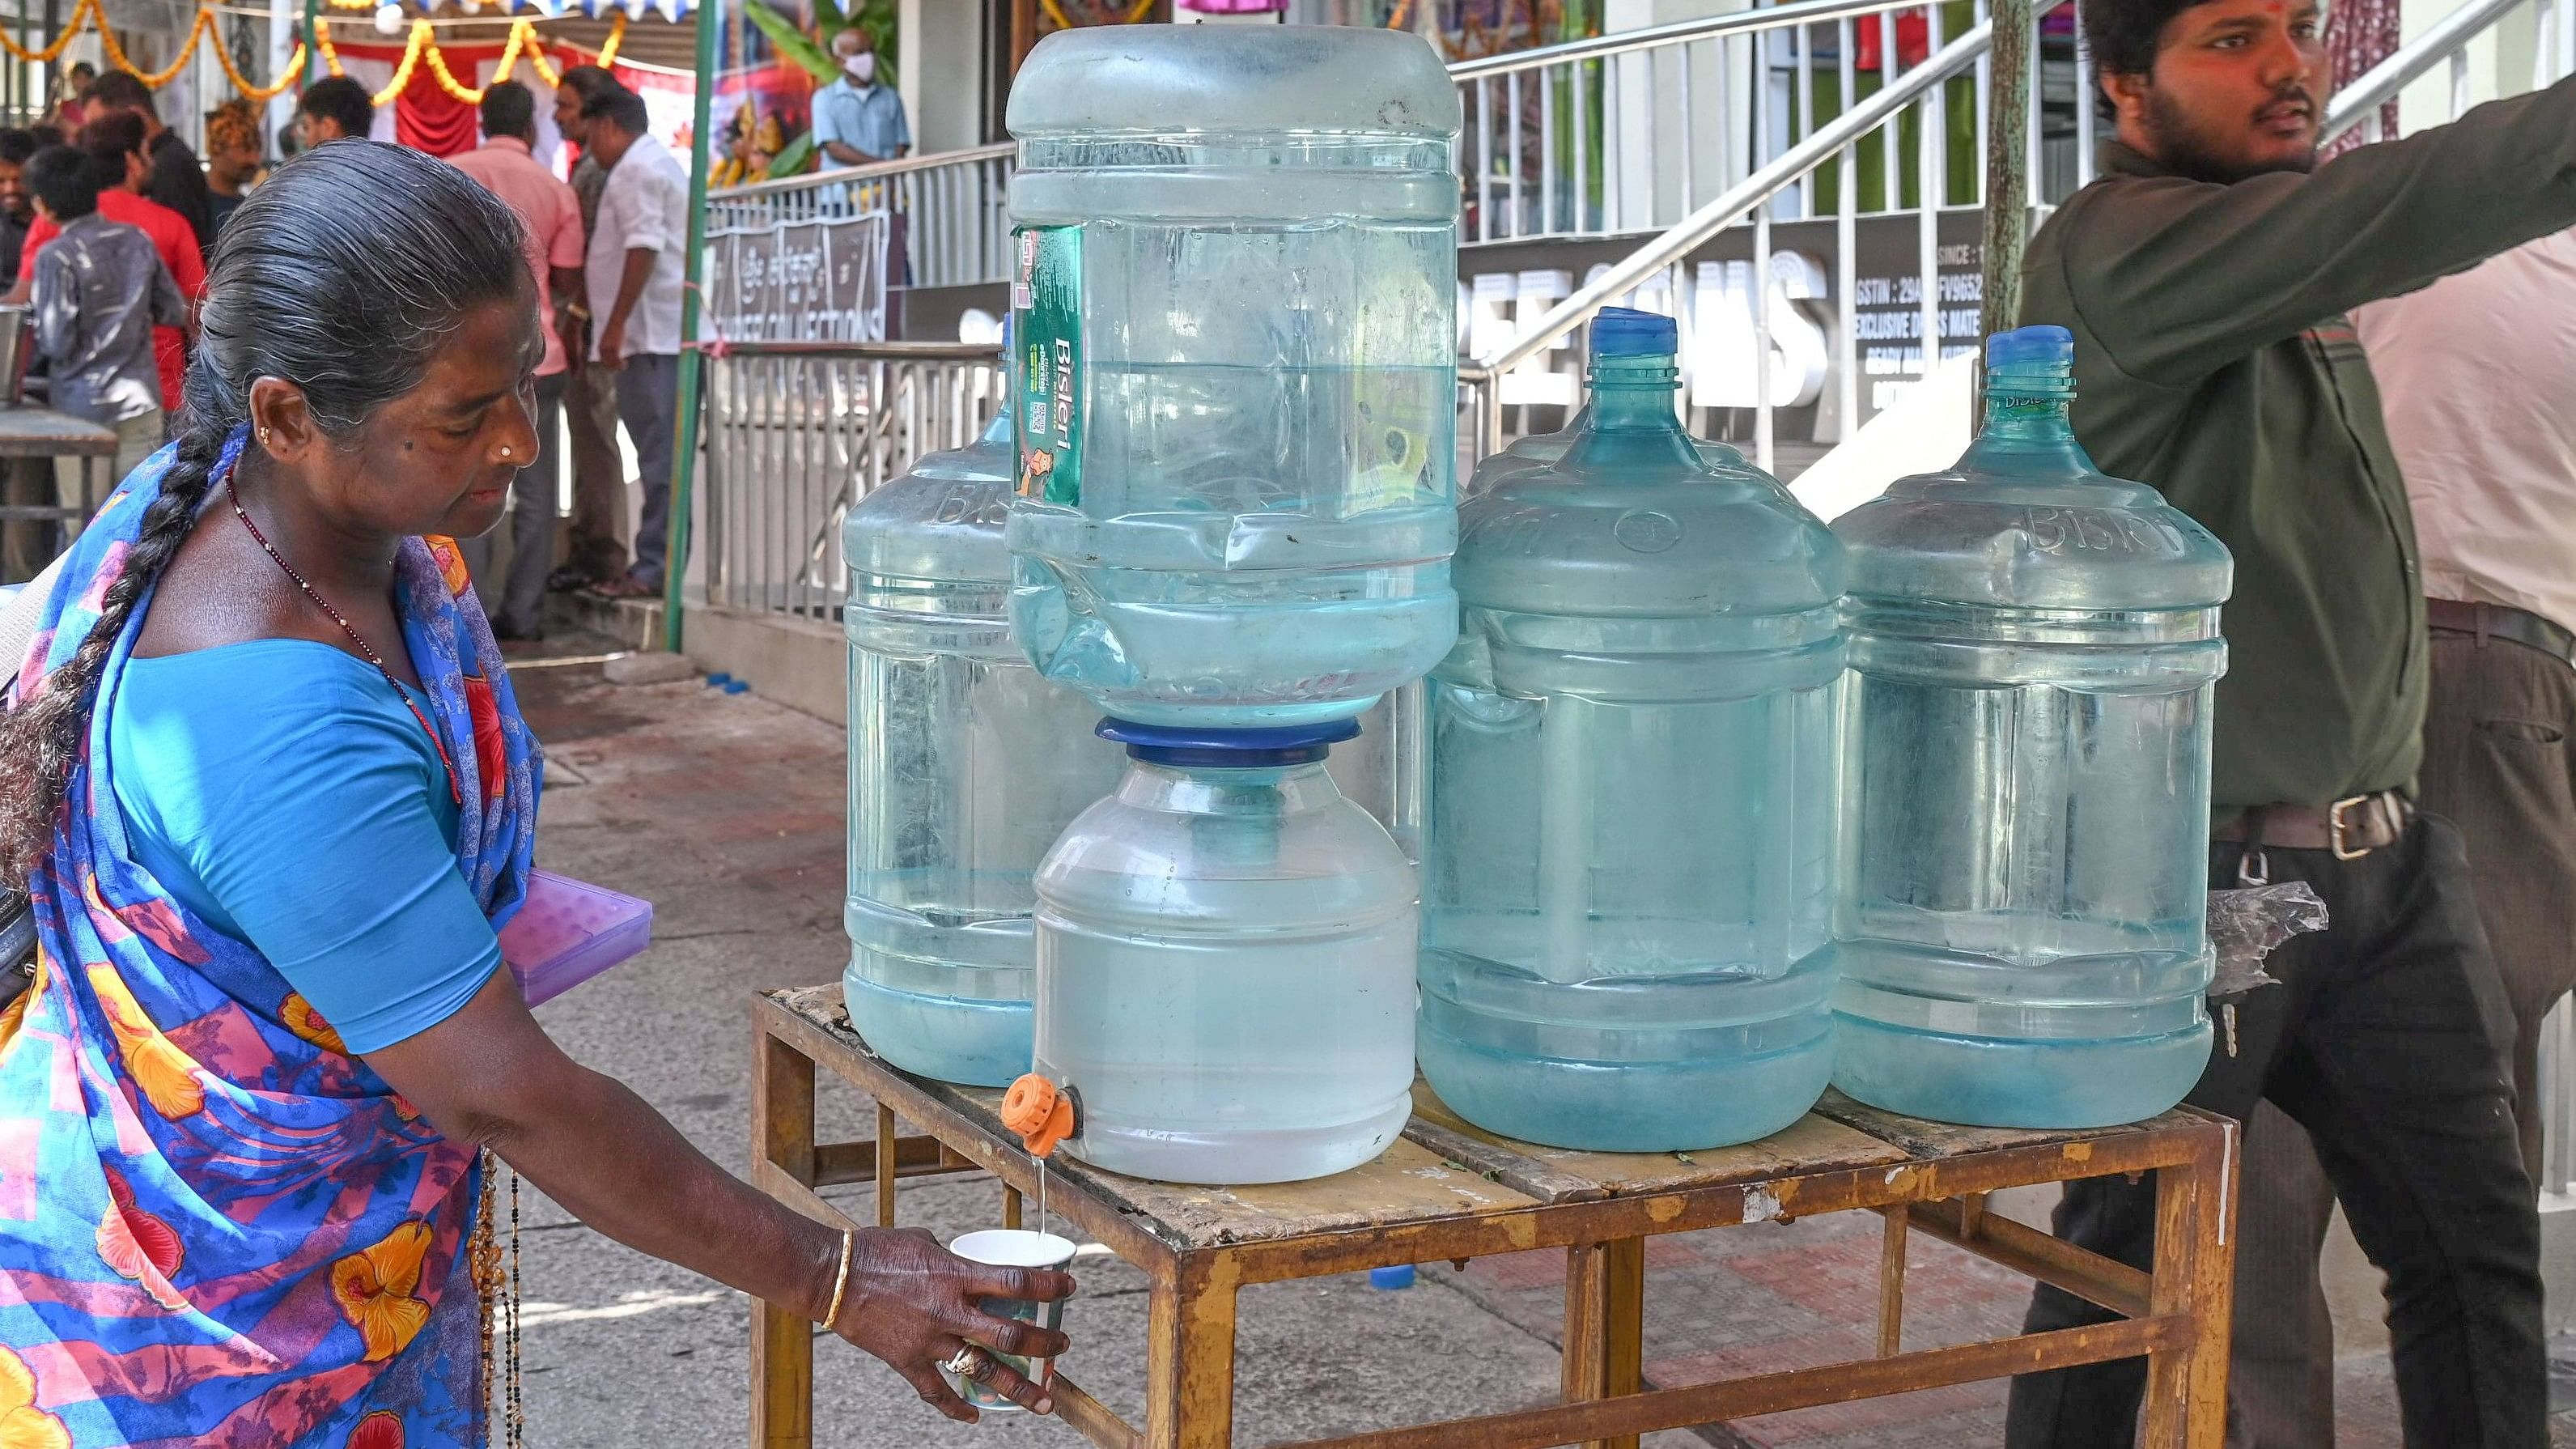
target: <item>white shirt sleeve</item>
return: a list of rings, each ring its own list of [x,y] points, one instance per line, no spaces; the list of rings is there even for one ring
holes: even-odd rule
[[[633,206],[624,238],[626,250],[643,249],[659,252],[670,250],[682,243],[683,238],[668,234],[667,218],[676,212],[685,214],[686,191],[671,170],[660,166],[647,169],[641,168],[632,191]]]

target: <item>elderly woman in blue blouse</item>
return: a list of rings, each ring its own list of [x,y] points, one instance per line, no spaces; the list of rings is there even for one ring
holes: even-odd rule
[[[566,1059],[531,1018],[500,958],[494,927],[519,906],[528,876],[540,762],[516,712],[492,637],[442,538],[490,528],[536,446],[531,388],[542,336],[512,214],[454,169],[405,149],[351,140],[291,161],[233,217],[215,255],[178,439],[127,479],[68,559],[0,727],[0,868],[35,899],[41,946],[36,983],[0,1015],[0,1449],[198,1446],[437,1449],[483,1442],[481,1315],[470,1260],[485,1147],[607,1235],[819,1320],[893,1366],[943,1412],[969,1419],[940,1364],[1043,1412],[1046,1394],[987,1353],[1053,1354],[1062,1336],[982,1313],[982,1297],[1061,1297],[1064,1275],[966,1264],[920,1234],[839,1231],[790,1212],[713,1166],[632,1092]]]

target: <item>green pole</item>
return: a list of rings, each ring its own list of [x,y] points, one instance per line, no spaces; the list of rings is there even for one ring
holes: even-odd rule
[[[664,648],[675,653],[681,649],[683,636],[682,608],[684,563],[688,555],[700,405],[701,355],[693,344],[698,332],[711,153],[711,114],[720,24],[715,12],[722,0],[699,0],[695,10],[696,34],[695,94],[682,325],[683,346],[677,369],[678,412],[675,463],[665,570]]]
[[[304,0],[304,34],[307,50],[307,56],[302,83],[308,85],[323,78],[326,74],[320,46],[321,33],[319,29],[321,0]]]

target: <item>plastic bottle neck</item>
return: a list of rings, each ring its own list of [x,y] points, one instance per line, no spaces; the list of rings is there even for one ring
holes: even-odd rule
[[[993,418],[977,440],[978,444],[1009,446],[1014,442],[1012,407],[1007,395],[1002,406],[997,409]]]
[[[1580,434],[1565,457],[1564,466],[1580,472],[1588,462],[1629,466],[1670,461],[1699,471],[1700,461],[1694,442],[1681,424],[1674,402],[1680,374],[1673,354],[1619,355],[1595,358],[1589,370],[1590,396],[1575,422]]]
[[[1338,795],[1338,789],[1322,762],[1248,769],[1217,769],[1186,767],[1131,759],[1116,794],[1129,805],[1193,815],[1286,814],[1319,808]]]
[[[1982,426],[1961,464],[1961,470],[2059,476],[2097,474],[2099,470],[2074,435],[2069,409],[2074,391],[2071,376],[2039,377],[1988,375]]]

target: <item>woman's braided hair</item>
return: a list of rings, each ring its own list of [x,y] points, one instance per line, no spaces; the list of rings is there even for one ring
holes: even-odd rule
[[[271,376],[299,386],[318,429],[332,439],[347,439],[376,408],[416,388],[441,344],[474,308],[523,295],[534,305],[517,215],[454,167],[405,147],[354,139],[329,142],[283,165],[244,202],[222,231],[197,313],[201,332],[184,388],[175,451],[121,571],[105,593],[100,616],[75,652],[0,719],[0,879],[22,884],[50,851],[68,781],[93,710],[100,672],[138,599],[172,559],[200,516],[226,439],[247,417],[254,382]]]

